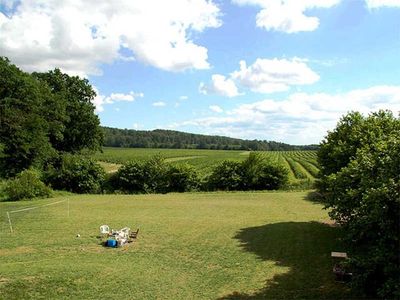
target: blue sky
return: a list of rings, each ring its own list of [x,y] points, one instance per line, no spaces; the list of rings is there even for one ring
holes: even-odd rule
[[[252,139],[276,140],[294,144],[318,143],[346,112],[356,110],[366,114],[377,109],[389,109],[397,114],[400,110],[400,0],[240,0],[226,1],[186,0],[159,1],[155,0],[137,1],[20,1],[0,0],[0,55],[9,57],[11,61],[26,71],[45,71],[57,67],[70,74],[87,77],[98,93],[94,103],[103,126],[144,130],[159,128]]]

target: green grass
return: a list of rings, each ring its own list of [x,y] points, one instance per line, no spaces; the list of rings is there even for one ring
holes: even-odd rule
[[[344,285],[335,282],[332,277],[330,252],[343,250],[338,241],[340,230],[325,224],[328,217],[322,206],[306,200],[307,192],[269,192],[249,193],[198,193],[155,195],[98,195],[70,196],[70,217],[67,216],[67,202],[19,213],[11,214],[15,233],[10,234],[5,212],[34,205],[41,205],[67,199],[63,197],[44,200],[0,203],[0,209],[3,219],[0,229],[0,299],[171,299],[338,299],[352,296]],[[116,229],[127,226],[140,228],[139,238],[135,243],[118,249],[105,248],[98,244],[98,227],[104,223]]]

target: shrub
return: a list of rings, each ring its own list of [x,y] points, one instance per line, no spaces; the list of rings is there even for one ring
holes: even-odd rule
[[[283,186],[288,180],[288,170],[284,167],[274,162],[267,157],[259,153],[252,152],[246,160],[242,162],[242,186],[244,190],[270,190],[277,189]]]
[[[265,156],[258,153],[250,153],[249,157],[242,162],[230,161],[224,161],[215,167],[208,180],[209,186],[210,189],[219,190],[268,190],[281,188],[288,180],[288,170],[284,167],[270,160]]]
[[[215,190],[239,190],[243,187],[242,164],[239,162],[226,160],[221,162],[221,163],[214,167],[212,174],[209,176],[208,181],[209,188]]]
[[[37,197],[47,197],[51,196],[51,189],[42,182],[40,178],[40,173],[36,170],[32,169],[28,169],[21,172],[13,179],[8,180],[5,186],[4,190],[6,195],[8,199],[13,201],[17,200],[26,199],[31,199]]]
[[[148,193],[167,192],[167,188],[168,184],[167,179],[167,165],[163,157],[157,155],[144,162],[132,161],[124,165],[118,170],[116,182],[117,186],[116,188],[126,192],[141,192]]]
[[[60,164],[47,172],[46,180],[50,183],[52,187],[56,189],[65,190],[77,193],[97,193],[101,192],[105,177],[105,172],[103,168],[92,160],[88,158],[76,155],[65,154],[67,155],[62,156]]]
[[[190,191],[196,189],[199,185],[199,178],[197,173],[193,166],[186,164],[182,164],[180,165],[170,165],[166,173],[167,187],[167,192],[183,192]]]

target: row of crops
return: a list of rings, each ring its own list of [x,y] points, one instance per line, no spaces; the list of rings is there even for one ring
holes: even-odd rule
[[[102,153],[95,154],[94,158],[99,161],[112,164],[110,168],[114,170],[117,166],[131,160],[142,160],[158,154],[163,156],[168,162],[178,164],[187,163],[193,165],[201,175],[205,176],[210,173],[214,166],[223,160],[243,160],[249,155],[250,151],[213,150],[183,149],[160,149],[120,148],[111,148],[105,147]],[[305,187],[310,186],[318,175],[319,169],[317,161],[317,156],[315,151],[271,151],[269,152],[261,152],[265,155],[285,166],[289,171],[289,182],[295,186],[301,186]]]

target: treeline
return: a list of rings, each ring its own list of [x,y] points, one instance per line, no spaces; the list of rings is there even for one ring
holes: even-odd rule
[[[225,150],[241,150],[264,151],[278,151],[301,150],[316,150],[318,145],[295,146],[279,142],[262,140],[245,140],[220,136],[214,136],[188,133],[170,130],[164,130],[158,129],[151,131],[144,131],[112,128],[108,127],[102,127],[104,134],[104,146],[111,147],[140,148],[158,148],[181,149],[202,149]]]

